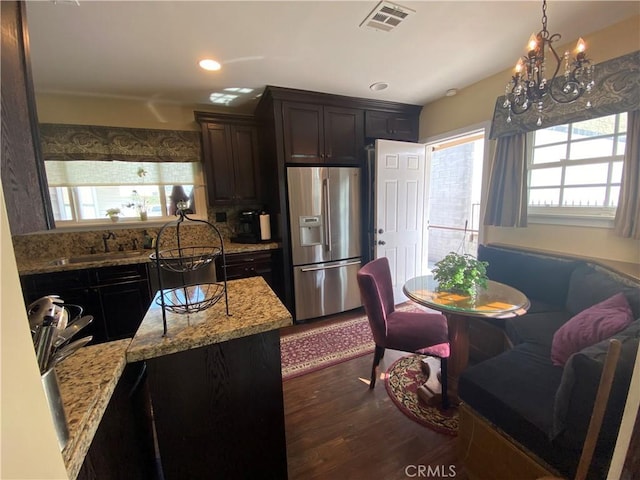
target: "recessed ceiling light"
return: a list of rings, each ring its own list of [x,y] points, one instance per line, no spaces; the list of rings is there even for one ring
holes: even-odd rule
[[[454,88],[447,90],[445,94],[447,97],[451,97],[456,95],[458,92],[458,90]]]
[[[369,88],[373,91],[380,91],[385,89],[388,88],[389,84],[385,82],[376,82],[369,86]]]
[[[199,66],[204,69],[210,71],[215,71],[220,70],[221,66],[220,63],[212,59],[204,59],[199,62]]]

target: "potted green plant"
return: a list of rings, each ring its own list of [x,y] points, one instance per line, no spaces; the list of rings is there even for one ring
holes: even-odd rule
[[[119,215],[122,211],[118,208],[110,208],[106,210],[106,215],[110,218],[112,222],[117,222],[119,219]]]
[[[462,293],[470,295],[474,294],[478,286],[484,288],[488,279],[486,273],[486,269],[488,262],[478,260],[470,254],[460,254],[451,252],[442,259],[436,263],[433,272],[434,279],[438,282],[438,289],[442,291]]]

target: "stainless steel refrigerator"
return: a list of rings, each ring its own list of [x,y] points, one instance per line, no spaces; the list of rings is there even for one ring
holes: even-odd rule
[[[341,167],[287,167],[289,212],[295,303],[295,316],[297,321],[313,318],[349,310],[361,306],[360,296],[356,276],[361,264],[361,168]]]

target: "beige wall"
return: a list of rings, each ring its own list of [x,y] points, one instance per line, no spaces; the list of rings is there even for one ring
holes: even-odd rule
[[[184,130],[199,130],[194,118],[194,111],[215,111],[215,109],[198,106],[188,106],[171,103],[158,103],[151,101],[84,96],[80,95],[37,94],[36,99],[38,115],[38,120],[42,123],[59,123],[92,125],[115,126],[134,128],[146,128]]]
[[[484,238],[485,243],[501,243],[575,254],[634,263],[640,262],[640,242],[614,236],[611,229],[576,227],[536,224],[523,229],[492,227],[485,227]],[[428,104],[423,108],[420,119],[420,136],[423,140],[491,120],[495,104],[496,98],[502,94],[506,83],[512,73],[510,69],[490,77],[459,91],[455,97],[446,97]],[[587,43],[589,56],[597,63],[638,50],[640,46],[640,16],[636,16],[602,30],[583,37]],[[575,39],[567,44],[572,47],[575,43]],[[485,169],[489,168],[485,161]]]
[[[20,285],[6,213],[4,197],[0,188],[0,247],[1,251],[0,270],[0,352],[1,432],[0,479],[67,479],[66,471],[58,445],[51,415],[44,395],[30,333]]]

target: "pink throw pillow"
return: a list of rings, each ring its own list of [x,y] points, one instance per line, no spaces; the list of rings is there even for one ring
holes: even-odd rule
[[[618,293],[610,298],[592,306],[574,316],[556,331],[553,338],[551,352],[551,360],[554,365],[563,366],[570,356],[584,348],[606,339],[621,331],[633,321],[633,315],[628,302],[623,293]]]

